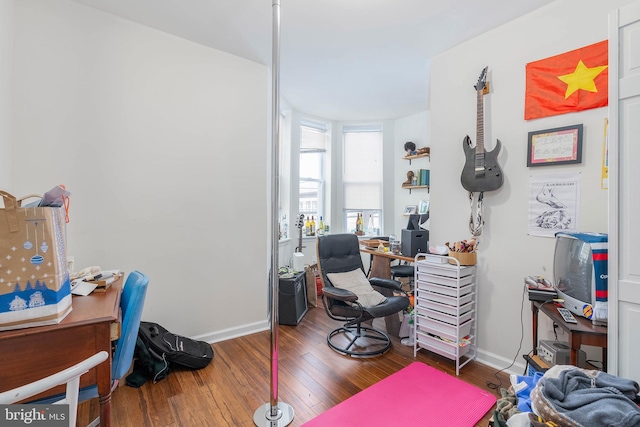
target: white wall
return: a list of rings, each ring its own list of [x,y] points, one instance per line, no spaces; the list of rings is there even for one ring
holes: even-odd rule
[[[532,350],[530,310],[528,301],[523,301],[523,276],[540,274],[552,279],[553,239],[527,236],[527,220],[529,176],[557,172],[580,172],[582,177],[579,230],[607,232],[607,192],[600,188],[604,120],[608,109],[602,108],[528,121],[524,120],[525,64],[604,40],[608,37],[607,29],[608,11],[632,1],[622,0],[601,1],[560,0],[450,50],[433,59],[431,69],[431,113],[432,179],[434,183],[431,192],[431,241],[440,243],[469,238],[468,222],[470,213],[468,194],[460,185],[460,175],[464,162],[462,140],[467,133],[475,142],[476,110],[476,94],[473,88],[483,67],[488,66],[491,93],[484,97],[485,121],[485,143],[488,149],[494,149],[496,139],[500,139],[504,147],[499,159],[505,175],[505,185],[499,190],[485,194],[484,201],[485,224],[479,254],[479,359],[505,368],[514,358],[520,367],[523,362],[521,355]],[[527,132],[579,123],[584,124],[582,164],[530,169],[526,168]],[[551,323],[542,318],[541,331],[549,335]],[[518,344],[523,335],[522,348]]]
[[[408,205],[419,205],[420,201],[430,201],[430,192],[425,189],[414,189],[410,191],[401,187],[402,183],[406,181],[407,171],[411,170],[415,172],[420,169],[430,169],[430,158],[422,158],[409,161],[403,158],[405,156],[404,145],[408,140],[414,142],[418,148],[429,147],[430,123],[430,111],[425,111],[395,121],[395,133],[393,147],[394,177],[393,181],[394,195],[393,213],[394,218],[393,227],[387,234],[394,234],[399,240],[401,236],[401,230],[407,226],[407,217],[403,216],[404,207]]]
[[[268,113],[269,81],[268,68],[65,0],[29,0],[15,3],[14,38],[14,139],[12,145],[12,192],[18,195],[44,191],[63,182],[72,193],[67,252],[75,257],[77,267],[93,265],[130,271],[137,268],[151,277],[143,318],[159,322],[176,333],[216,340],[267,327],[267,215]]]
[[[0,189],[6,189],[10,187],[11,169],[11,131],[12,127],[11,122],[11,77],[13,26],[13,0],[4,0],[0,2]]]

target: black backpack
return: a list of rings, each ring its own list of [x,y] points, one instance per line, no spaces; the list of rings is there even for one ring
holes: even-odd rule
[[[157,323],[141,321],[139,329],[138,336],[142,341],[153,356],[171,363],[194,369],[200,369],[205,367],[212,361],[214,354],[211,345],[207,342],[195,340],[172,333]]]

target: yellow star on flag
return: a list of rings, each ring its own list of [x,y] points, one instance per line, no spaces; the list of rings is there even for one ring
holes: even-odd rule
[[[567,88],[565,94],[565,99],[566,99],[575,92],[580,89],[592,92],[599,92],[594,81],[595,77],[598,75],[608,67],[607,65],[590,68],[586,67],[582,60],[580,60],[574,72],[569,74],[558,76],[560,80],[567,84]]]

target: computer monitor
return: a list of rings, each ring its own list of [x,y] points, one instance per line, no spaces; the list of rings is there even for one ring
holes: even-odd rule
[[[425,214],[413,214],[409,215],[409,218],[408,223],[406,229],[409,230],[420,230],[420,224],[422,224],[429,218],[429,214]]]

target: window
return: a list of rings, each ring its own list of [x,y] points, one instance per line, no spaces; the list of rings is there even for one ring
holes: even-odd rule
[[[328,132],[326,126],[308,122],[302,122],[300,129],[300,168],[299,191],[299,212],[307,217],[314,217],[317,224],[319,221],[319,217],[325,215],[325,179],[326,157],[328,141]]]
[[[382,148],[383,138],[381,125],[366,125],[364,126],[347,126],[343,127],[344,149],[343,161],[344,169],[343,177],[344,195],[344,213],[343,224],[345,232],[354,232],[358,212],[363,214],[365,233],[369,235],[379,235],[382,231],[382,188],[383,166]]]

